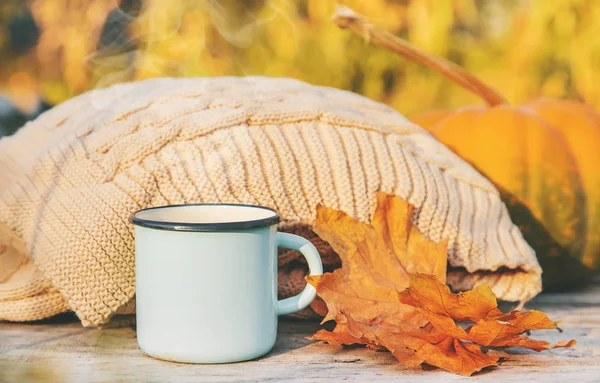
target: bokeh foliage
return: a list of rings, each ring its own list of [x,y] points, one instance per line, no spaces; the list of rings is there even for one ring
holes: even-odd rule
[[[329,20],[337,3],[333,0],[144,0],[2,0],[0,8],[0,91],[26,110],[38,97],[54,105],[86,90],[119,82],[159,76],[200,76],[247,75],[290,76],[316,84],[351,90],[388,104],[407,115],[434,108],[455,107],[480,101],[430,70],[411,64],[389,52],[369,45],[349,32],[340,30]],[[540,95],[580,99],[600,108],[600,94],[595,84],[600,84],[600,1],[572,0],[344,0],[340,2],[370,17],[373,23],[402,37],[433,53],[447,57],[470,70],[498,89],[512,102],[520,102]]]

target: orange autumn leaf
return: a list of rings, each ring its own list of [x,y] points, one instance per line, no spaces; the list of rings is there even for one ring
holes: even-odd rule
[[[353,335],[349,332],[348,319],[345,315],[340,314],[336,319],[336,326],[333,331],[322,330],[318,330],[313,336],[308,338],[311,340],[320,340],[325,341],[331,344],[347,345],[362,344],[374,349],[382,349],[385,348],[373,342],[368,338],[364,337],[359,334]]]
[[[497,307],[497,300],[491,289],[485,284],[480,285],[469,291],[459,294],[452,294],[446,286],[440,283],[434,278],[429,278],[423,275],[413,275],[409,277],[409,287],[400,294],[400,300],[404,303],[411,306],[420,308],[432,313],[440,314],[450,316],[460,321],[476,321],[481,319],[498,317],[504,315]]]
[[[398,197],[377,193],[377,206],[370,224],[359,222],[343,212],[319,206],[313,229],[321,238],[328,242],[339,255],[342,261],[342,267],[334,272],[319,276],[307,277],[308,282],[316,288],[319,296],[327,303],[328,312],[324,321],[333,320],[343,312],[350,312],[356,320],[367,321],[377,317],[385,317],[387,322],[409,327],[420,326],[426,323],[422,316],[413,308],[399,302],[397,292],[405,289],[408,285],[408,274],[413,273],[422,273],[434,275],[445,282],[447,259],[447,247],[445,242],[437,244],[426,239],[412,223],[413,208]]]
[[[310,338],[343,345],[362,344],[374,349],[386,348],[404,365],[415,367],[425,363],[462,375],[470,375],[486,367],[498,364],[503,354],[496,352],[484,352],[480,346],[520,346],[539,351],[550,348],[573,346],[574,341],[550,345],[544,341],[530,339],[522,334],[534,329],[555,329],[557,324],[538,311],[502,313],[498,308],[496,297],[487,285],[481,285],[470,291],[453,295],[445,284],[447,244],[428,241],[412,223],[413,208],[398,197],[378,193],[376,209],[370,224],[359,222],[342,212],[319,206],[313,230],[329,243],[342,259],[342,268],[322,276],[311,276],[306,279],[316,288],[320,299],[317,310],[325,315],[324,321],[335,320],[336,326],[333,331],[320,330]],[[473,322],[470,327],[464,329],[455,322]]]
[[[483,346],[500,347],[518,346],[540,351],[551,348],[564,347],[569,347],[575,344],[574,340],[567,342],[562,342],[552,345],[544,341],[534,340],[522,335],[532,330],[557,329],[557,324],[549,319],[544,313],[534,310],[525,312],[515,311],[508,314],[502,313],[497,307],[496,298],[487,284],[483,284],[466,293],[453,294],[447,286],[439,282],[433,276],[416,274],[409,276],[410,280],[409,288],[399,293],[399,300],[418,309],[435,328],[445,334],[454,338],[475,343]],[[470,321],[476,322],[465,330],[454,321]]]
[[[486,367],[497,365],[501,356],[493,353],[485,354],[478,345],[467,343],[442,333],[429,324],[413,331],[405,332],[396,327],[383,323],[367,325],[353,320],[350,314],[347,315],[350,333],[384,347],[390,351],[398,361],[409,367],[416,367],[424,363],[442,368],[448,371],[464,375],[470,375]]]

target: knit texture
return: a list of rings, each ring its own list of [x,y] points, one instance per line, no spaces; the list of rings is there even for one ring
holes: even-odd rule
[[[506,209],[492,184],[422,129],[389,107],[348,92],[309,85],[295,80],[252,77],[200,79],[155,79],[91,91],[53,108],[12,136],[0,141],[0,319],[15,320],[38,319],[72,309],[85,325],[101,325],[116,312],[131,312],[135,290],[133,226],[127,220],[137,209],[168,204],[211,202],[258,204],[275,208],[282,217],[281,230],[299,231],[315,241],[319,240],[310,230],[319,203],[345,212],[366,223],[374,212],[376,191],[396,194],[416,207],[413,220],[424,235],[434,241],[449,239],[449,284],[465,289],[487,280],[500,298],[513,301],[528,299],[541,290],[541,271],[534,254],[510,219]],[[280,261],[280,287],[287,296],[303,286],[301,264],[295,254],[285,252]],[[331,267],[340,261],[322,240],[319,246]]]

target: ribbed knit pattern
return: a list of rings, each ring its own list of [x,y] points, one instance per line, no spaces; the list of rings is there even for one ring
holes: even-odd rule
[[[137,209],[168,204],[215,202],[258,204],[276,208],[283,218],[282,230],[308,232],[318,203],[344,211],[362,221],[368,222],[375,208],[375,192],[394,193],[417,207],[413,219],[423,234],[434,241],[449,239],[448,260],[459,276],[477,272],[477,278],[454,278],[461,287],[488,280],[501,299],[526,300],[541,290],[540,269],[533,252],[512,222],[493,185],[429,134],[392,109],[349,92],[309,85],[295,80],[251,77],[244,78],[156,79],[89,92],[61,104],[25,126],[14,136],[0,140],[0,311],[0,319],[17,320],[39,319],[72,308],[85,326],[103,324],[135,295],[133,226],[127,220]]]

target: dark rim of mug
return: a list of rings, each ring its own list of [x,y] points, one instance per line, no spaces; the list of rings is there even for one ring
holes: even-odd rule
[[[148,208],[139,210],[130,217],[129,221],[135,225],[142,227],[161,230],[173,231],[196,232],[210,232],[249,229],[271,226],[279,223],[281,219],[277,212],[273,209],[264,206],[241,204],[200,203],[198,204],[190,204],[168,205]],[[264,218],[255,220],[228,222],[206,223],[189,223],[181,222],[159,221],[150,220],[136,217],[137,214],[146,211],[170,208],[192,207],[193,206],[212,206],[237,207],[256,208],[271,211],[275,215]]]

